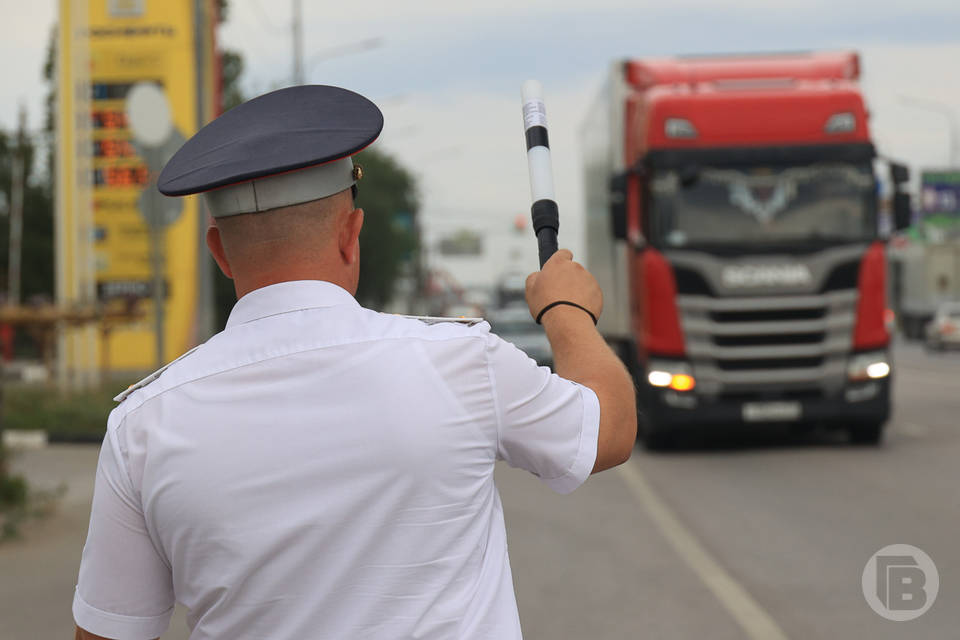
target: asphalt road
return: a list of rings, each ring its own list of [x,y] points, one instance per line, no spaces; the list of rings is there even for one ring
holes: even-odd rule
[[[708,437],[686,442],[684,449],[651,455],[638,449],[626,467],[594,477],[569,497],[554,496],[511,469],[499,477],[507,516],[511,555],[524,629],[529,638],[825,638],[960,638],[960,353],[928,355],[915,345],[896,347],[895,412],[882,447],[852,447],[838,434],[820,433],[796,436],[777,429],[730,437]],[[938,566],[940,594],[928,612],[910,622],[889,622],[872,611],[865,602],[860,581],[864,567],[873,553],[892,543],[908,543],[925,551]]]
[[[908,344],[896,349],[895,412],[882,447],[855,447],[829,432],[794,436],[777,429],[687,441],[680,450],[650,455],[638,449],[625,467],[596,476],[570,496],[557,496],[527,474],[503,466],[498,471],[522,624],[527,638],[800,639],[831,638],[960,638],[960,490],[960,352],[931,356]],[[54,514],[27,527],[25,540],[0,546],[0,640],[70,637],[72,626],[69,607],[87,519],[96,447],[54,446],[20,455],[14,463],[41,488],[69,487]],[[930,610],[914,621],[898,623],[885,620],[868,608],[860,587],[863,567],[874,552],[891,543],[909,543],[929,553],[940,571],[940,594]],[[181,612],[164,638],[174,640],[188,637]]]

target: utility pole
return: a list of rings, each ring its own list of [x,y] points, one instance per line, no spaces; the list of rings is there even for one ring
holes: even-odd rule
[[[293,0],[292,14],[292,34],[293,56],[293,85],[304,85],[303,60],[302,5],[302,0]]]
[[[19,114],[19,122],[17,144],[12,165],[12,173],[8,266],[8,304],[15,306],[20,304],[21,265],[23,221],[23,207],[26,153],[26,108],[21,104]]]

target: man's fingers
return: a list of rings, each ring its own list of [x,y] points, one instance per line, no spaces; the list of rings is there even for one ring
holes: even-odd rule
[[[555,262],[566,261],[572,261],[573,255],[571,251],[567,249],[558,249],[548,260],[544,265],[544,268],[551,263]]]
[[[533,286],[540,272],[531,272],[527,277],[525,284],[525,290],[528,294]]]

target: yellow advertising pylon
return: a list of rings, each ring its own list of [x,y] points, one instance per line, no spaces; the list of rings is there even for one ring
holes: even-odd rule
[[[177,139],[187,138],[212,117],[217,77],[213,47],[215,11],[212,0],[60,0],[57,235],[57,301],[61,307],[97,305],[110,312],[137,306],[142,320],[110,331],[108,344],[100,345],[97,327],[61,330],[58,352],[60,379],[86,381],[105,363],[114,371],[139,371],[154,367],[157,360],[170,361],[208,336],[210,282],[203,270],[201,234],[205,217],[196,198],[186,199],[181,214],[165,233],[165,267],[160,278],[164,299],[164,340],[156,341],[152,298],[154,288],[148,227],[140,210],[152,173],[133,140],[127,119],[126,96],[131,87],[141,82],[154,84],[166,95]],[[156,343],[164,343],[164,353],[156,354]]]

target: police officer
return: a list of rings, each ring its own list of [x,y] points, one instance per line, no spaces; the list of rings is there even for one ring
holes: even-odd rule
[[[377,138],[384,120],[376,106],[360,95],[336,87],[302,86],[271,92],[235,108],[200,130],[168,163],[158,182],[167,195],[202,193],[215,222],[207,232],[207,245],[223,272],[234,281],[238,300],[222,333],[119,396],[100,455],[90,525],[73,606],[78,638],[156,638],[166,630],[175,601],[187,606],[192,639],[415,638],[521,638],[508,558],[502,506],[493,478],[497,459],[530,471],[558,493],[571,492],[590,475],[627,460],[637,431],[633,388],[629,375],[594,327],[603,299],[595,279],[563,249],[526,281],[530,313],[539,316],[553,347],[556,375],[489,331],[488,324],[428,323],[364,309],[355,300],[364,212],[352,204],[359,172],[350,158]]]

